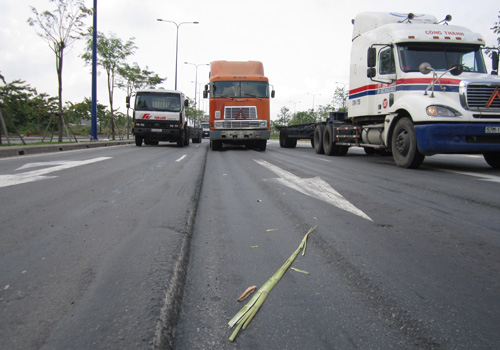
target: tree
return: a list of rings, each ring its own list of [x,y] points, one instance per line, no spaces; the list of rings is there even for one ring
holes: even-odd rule
[[[111,32],[108,38],[103,33],[98,33],[97,38],[97,65],[102,67],[106,71],[109,101],[110,105],[110,112],[112,135],[112,139],[115,140],[115,124],[113,104],[113,99],[114,89],[116,85],[116,77],[119,67],[123,66],[127,57],[133,54],[136,47],[134,43],[134,38],[130,38],[127,42],[123,43],[122,39],[115,37],[117,36]],[[87,47],[85,52],[82,57],[88,65],[92,62],[92,33],[88,33]]]
[[[203,110],[199,110],[195,109],[194,101],[188,97],[186,98],[189,100],[189,104],[186,108],[186,114],[191,121],[198,127],[201,125],[201,121],[203,118],[204,114]]]
[[[332,103],[334,107],[336,107],[338,111],[342,111],[346,112],[347,111],[347,107],[348,91],[347,91],[345,86],[341,87],[337,86],[334,92]]]
[[[498,35],[497,40],[497,48],[500,49],[500,15],[498,15],[499,21],[494,23],[496,24],[490,29],[492,29],[494,33]],[[500,11],[499,12],[500,14]]]
[[[148,87],[154,87],[164,82],[168,78],[163,78],[159,77],[155,72],[149,71],[147,65],[145,69],[141,69],[139,65],[135,62],[132,67],[125,62],[122,66],[118,67],[117,71],[119,75],[120,79],[118,79],[117,84],[118,87],[126,90],[128,96],[132,96],[135,91],[141,89]]]
[[[30,26],[34,26],[38,27],[39,31],[35,29],[40,37],[47,42],[49,46],[56,56],[56,68],[58,79],[59,123],[59,142],[62,142],[63,128],[64,121],[63,116],[62,81],[63,64],[64,50],[71,45],[83,35],[84,18],[91,14],[93,11],[85,7],[83,0],[50,0],[48,1],[56,3],[56,9],[51,12],[47,10],[40,13],[36,8],[31,7],[34,17],[27,20]]]
[[[130,99],[133,94],[138,90],[147,87],[154,87],[164,82],[167,78],[162,78],[157,75],[151,71],[149,71],[147,65],[145,69],[141,69],[137,63],[135,62],[133,66],[131,66],[126,63],[119,67],[118,66],[118,70],[119,78],[117,82],[117,86],[122,89],[125,89],[127,98]],[[128,137],[128,130],[129,108],[127,104],[127,139]]]
[[[296,125],[305,124],[316,123],[317,121],[317,117],[315,112],[312,109],[308,111],[304,111],[295,113],[291,121],[290,121],[289,125]]]
[[[284,106],[283,106],[280,111],[280,112],[277,117],[278,117],[276,121],[275,122],[275,126],[288,126],[292,118],[292,116],[288,107]]]
[[[335,108],[331,105],[321,105],[318,107],[318,111],[316,113],[316,117],[317,121],[324,121],[329,118],[329,113],[335,110]]]
[[[48,115],[57,112],[58,108],[57,102],[55,97],[51,97],[44,93],[38,94],[37,91],[24,81],[19,80],[15,80],[0,87],[0,100],[3,110],[7,113],[14,124],[21,130],[41,131],[41,123],[48,120]]]

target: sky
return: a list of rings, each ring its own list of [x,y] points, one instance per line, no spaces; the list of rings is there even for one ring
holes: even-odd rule
[[[348,87],[352,25],[351,20],[360,12],[371,11],[430,14],[441,20],[449,13],[454,17],[450,24],[462,25],[482,34],[488,46],[497,46],[496,36],[491,29],[499,20],[500,2],[493,0],[470,1],[458,0],[451,2],[431,0],[410,1],[404,0],[352,0],[344,2],[329,0],[176,0],[97,0],[98,30],[107,35],[113,33],[125,42],[133,37],[138,50],[128,58],[127,63],[137,62],[141,68],[148,68],[166,79],[162,87],[173,90],[175,83],[175,48],[177,27],[172,23],[156,21],[159,18],[176,22],[199,22],[199,24],[183,24],[179,26],[179,41],[177,75],[177,88],[193,99],[195,95],[196,70],[200,106],[208,110],[208,101],[202,100],[201,91],[208,80],[209,66],[204,65],[216,60],[233,60],[240,61],[255,60],[263,62],[265,73],[277,94],[271,102],[271,118],[276,119],[282,107],[287,107],[293,113],[330,104],[336,87]],[[55,9],[55,4],[47,0],[2,0],[0,15],[0,71],[8,83],[19,78],[42,92],[57,97],[57,78],[54,54],[46,43],[26,21],[32,16],[31,7],[35,7],[39,12]],[[76,103],[91,95],[91,70],[80,57],[84,49],[84,41],[80,40],[65,50],[63,73],[63,100]],[[109,106],[105,72],[101,70],[98,80],[98,103]],[[126,114],[125,92],[117,89],[114,95],[114,107]],[[93,7],[93,0],[84,0],[87,7]],[[93,25],[90,16],[86,21],[87,26]],[[197,68],[184,62],[199,64]]]

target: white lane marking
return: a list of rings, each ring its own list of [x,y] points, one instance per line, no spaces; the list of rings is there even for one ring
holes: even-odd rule
[[[370,217],[363,212],[348,201],[339,193],[335,190],[326,182],[319,177],[310,178],[308,179],[302,179],[295,175],[274,165],[262,160],[254,160],[254,161],[280,176],[276,181],[301,193],[323,201],[336,207],[361,217],[369,221],[373,221]]]
[[[176,160],[176,162],[180,162],[181,161],[185,158],[186,158],[186,155],[183,155],[183,156]]]
[[[58,176],[45,176],[48,174],[54,172],[79,166],[93,163],[109,159],[113,157],[101,157],[92,159],[80,161],[60,161],[46,162],[28,163],[15,170],[22,170],[37,167],[50,166],[45,168],[17,174],[0,175],[0,187],[4,187],[41,180],[54,178]]]
[[[487,181],[491,182],[500,183],[500,177],[496,175],[491,175],[479,173],[470,172],[456,171],[443,169],[439,169],[442,171],[463,175],[475,177],[479,178],[479,180],[483,181]]]

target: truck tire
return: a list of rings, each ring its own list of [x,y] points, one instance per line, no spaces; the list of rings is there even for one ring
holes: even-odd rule
[[[484,153],[483,156],[485,160],[492,168],[496,169],[500,169],[500,153],[498,152],[486,152],[488,153]]]
[[[321,124],[317,124],[315,129],[314,132],[314,148],[317,154],[324,154],[323,142],[323,138],[325,126]]]
[[[281,129],[283,130],[280,130],[279,139],[279,141],[280,147],[285,148],[285,130]]]
[[[139,136],[135,136],[135,142],[136,146],[140,147],[141,145],[142,147],[143,138]]]
[[[185,144],[185,136],[186,136],[184,132],[181,137],[177,140],[177,146],[179,147],[183,147]]]
[[[217,151],[221,149],[222,149],[222,141],[220,140],[210,140],[210,149],[213,151]]]
[[[295,148],[297,144],[297,139],[288,137],[288,132],[285,128],[284,130],[280,131],[280,146],[284,148]]]
[[[347,146],[339,145],[336,144],[334,130],[332,125],[328,124],[325,128],[323,136],[323,147],[325,155],[334,156],[344,156],[347,154],[348,148]]]
[[[425,156],[418,151],[416,136],[412,121],[408,117],[404,117],[398,120],[393,131],[391,141],[391,147],[394,161],[399,167],[415,169],[421,165],[425,157]]]
[[[267,144],[267,140],[259,140],[257,145],[257,150],[260,151],[265,151],[266,149]]]
[[[190,132],[188,128],[185,128],[184,131],[184,146],[188,146],[190,142],[190,137],[189,139],[190,133]]]

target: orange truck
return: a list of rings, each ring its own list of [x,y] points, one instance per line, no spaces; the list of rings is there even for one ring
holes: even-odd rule
[[[248,148],[254,148],[265,152],[267,141],[270,137],[270,98],[274,97],[274,90],[270,91],[268,78],[264,76],[263,63],[256,61],[211,61],[210,83],[204,87],[204,98],[210,97],[210,149],[219,150],[226,144],[244,145]]]

